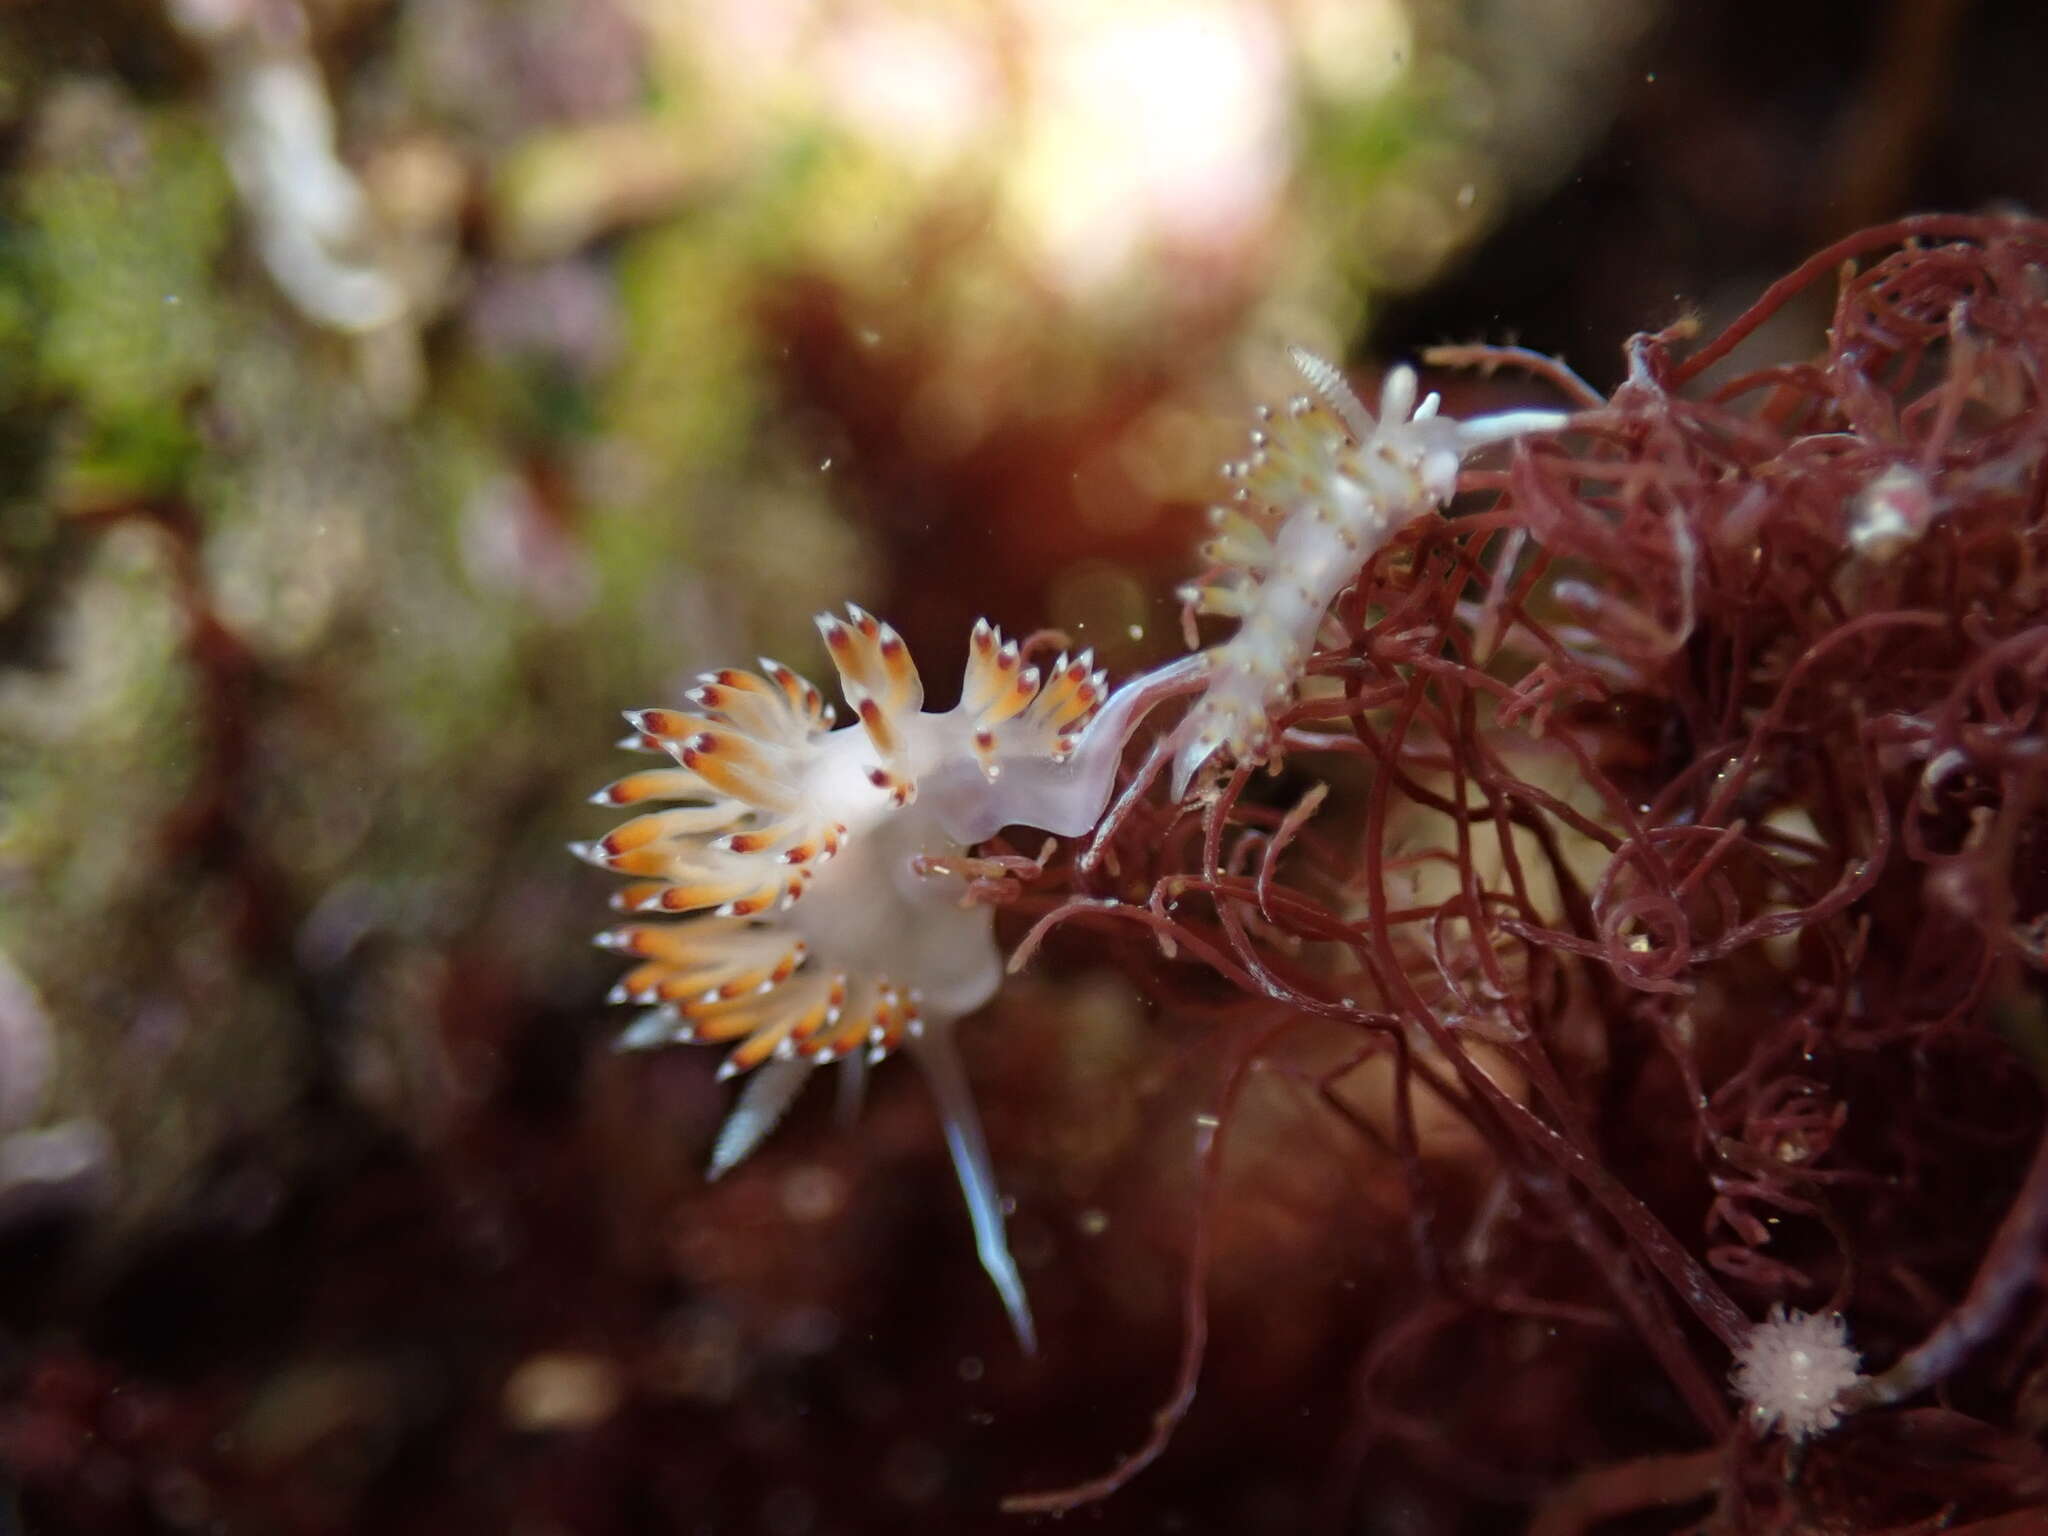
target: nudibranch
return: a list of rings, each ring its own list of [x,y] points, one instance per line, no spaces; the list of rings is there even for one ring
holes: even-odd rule
[[[1261,407],[1248,456],[1223,468],[1234,489],[1230,500],[1211,509],[1215,533],[1202,552],[1212,565],[1211,577],[1181,589],[1180,597],[1198,613],[1235,618],[1239,625],[1227,641],[1209,651],[1207,689],[1176,731],[1173,788],[1179,798],[1203,765],[1221,753],[1240,763],[1262,763],[1272,752],[1270,720],[1291,698],[1331,605],[1404,526],[1450,502],[1464,458],[1481,447],[1566,425],[1565,414],[1530,409],[1459,420],[1440,415],[1437,393],[1418,399],[1418,376],[1404,364],[1386,374],[1378,420],[1356,399],[1338,368],[1299,347],[1289,353],[1311,389],[1278,411]]]
[[[1106,697],[1106,680],[1085,653],[1039,669],[985,620],[974,627],[960,701],[946,712],[925,711],[922,680],[899,634],[852,605],[844,620],[824,614],[817,621],[853,719],[838,728],[818,688],[778,662],[702,675],[683,709],[629,711],[627,747],[666,754],[673,764],[626,776],[592,797],[610,807],[659,803],[574,853],[631,878],[612,903],[636,918],[599,936],[600,945],[635,959],[611,996],[644,1009],[619,1040],[625,1049],[704,1041],[731,1045],[719,1075],[752,1074],[712,1149],[711,1177],[733,1168],[773,1129],[813,1073],[831,1062],[851,1071],[856,1095],[866,1067],[905,1046],[921,1065],[935,1095],[982,1259],[1027,1353],[1036,1343],[1021,1279],[1006,1241],[1001,1196],[951,1030],[997,991],[1004,969],[989,904],[974,900],[972,847],[1012,824],[1070,837],[1091,829],[1104,811],[1125,741],[1150,704],[1190,687],[1197,669],[1180,662]]]

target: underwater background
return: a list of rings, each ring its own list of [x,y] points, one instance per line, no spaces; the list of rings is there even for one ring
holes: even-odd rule
[[[607,825],[587,797],[616,774],[620,710],[674,702],[699,672],[769,654],[826,676],[811,615],[850,599],[889,619],[943,680],[977,618],[1073,636],[1119,679],[1182,652],[1178,597],[1253,402],[1287,393],[1290,344],[1368,375],[1443,342],[1510,342],[1562,357],[1602,394],[1628,379],[1627,337],[1690,319],[1711,337],[1807,255],[1855,229],[1926,209],[2013,215],[2048,207],[2039,93],[2048,15],[2023,0],[1660,4],[1647,0],[269,0],[20,0],[0,8],[0,1509],[23,1532],[834,1533],[1045,1529],[1001,1501],[1101,1474],[1146,1437],[1180,1359],[1194,1213],[1208,1200],[1202,1387],[1159,1460],[1067,1521],[1111,1532],[1566,1532],[1605,1518],[1555,1496],[1588,1468],[1685,1453],[1684,1414],[1628,1328],[1570,1311],[1460,1349],[1456,1330],[1393,1374],[1453,1385],[1403,1401],[1376,1374],[1439,1315],[1417,1305],[1415,1207],[1395,1158],[1317,1099],[1318,1058],[1234,1098],[1228,1172],[1206,1183],[1201,1141],[1249,1000],[1142,947],[1057,935],[962,1034],[1043,1342],[1023,1359],[978,1268],[937,1121],[912,1071],[882,1069],[852,1127],[818,1094],[746,1165],[714,1184],[701,1171],[728,1098],[711,1051],[611,1052],[613,963],[591,947],[612,882],[563,852]],[[1945,1024],[2010,1048],[1943,1111],[1940,1255],[1915,1268],[1925,1231],[1872,1238],[1931,1317],[1969,1287],[2041,1132],[2040,934]],[[2025,1302],[1953,1459],[1876,1512],[1856,1504],[1860,1462],[1768,1506],[1779,1530],[1927,1529],[2048,1509],[2046,1313]],[[2048,901],[2037,806],[2014,806],[1998,920],[2019,932]],[[1696,1466],[1597,1529],[1732,1528]],[[1831,319],[1825,282],[1748,337],[1750,366],[1820,357]],[[1490,1154],[1452,1122],[1424,1134],[1451,1209],[1484,1205]],[[1433,371],[1457,413],[1560,403],[1541,378]],[[1674,1188],[1648,1129],[1604,1143],[1619,1178]],[[1919,932],[1919,908],[1874,904],[1875,946]],[[1707,1216],[1678,1195],[1659,1212],[1703,1254]],[[2039,666],[2002,703],[2030,722]],[[2029,588],[2008,628],[2048,622]],[[1941,813],[2004,815],[1985,795]]]

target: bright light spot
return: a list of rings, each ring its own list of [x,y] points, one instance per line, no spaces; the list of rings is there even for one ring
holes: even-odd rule
[[[1038,248],[1056,281],[1081,292],[1115,279],[1150,242],[1223,251],[1254,234],[1281,192],[1288,161],[1282,40],[1274,18],[1259,7],[1208,0],[1172,6],[1140,3],[1114,14],[1093,0],[1037,0],[1023,7],[1029,110],[1012,191],[1025,239]]]

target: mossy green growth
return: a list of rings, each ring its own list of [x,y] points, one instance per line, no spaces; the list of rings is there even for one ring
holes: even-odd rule
[[[30,365],[33,378],[17,373],[8,389],[61,398],[76,408],[60,474],[70,500],[148,493],[174,486],[190,467],[197,448],[190,425],[189,399],[207,383],[220,349],[222,319],[215,291],[215,269],[231,234],[231,187],[216,149],[196,115],[180,111],[138,112],[106,93],[81,88],[40,144],[18,187],[7,260],[0,261],[0,354]]]
[[[629,350],[612,380],[604,411],[616,435],[646,457],[660,478],[686,472],[694,480],[706,469],[725,467],[751,438],[759,407],[754,331],[740,320],[758,299],[758,273],[751,253],[721,216],[683,220],[640,236],[621,254],[619,286]]]

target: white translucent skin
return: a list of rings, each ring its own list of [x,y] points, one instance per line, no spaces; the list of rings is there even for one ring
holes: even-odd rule
[[[965,753],[940,751],[920,784],[920,799],[947,834],[967,846],[986,841],[1007,826],[1025,826],[1058,836],[1079,836],[1094,829],[1105,811],[1125,746],[1147,712],[1160,702],[1193,690],[1208,675],[1208,657],[1187,657],[1133,679],[1115,691],[1085,728],[1072,754],[1060,761],[1038,753],[1000,762],[998,775],[991,781]],[[942,723],[941,742],[960,726],[946,726],[950,716],[928,717]]]
[[[917,715],[906,731],[917,798],[901,808],[868,778],[882,764],[866,734],[856,724],[826,736],[806,776],[809,796],[822,816],[848,828],[842,852],[819,869],[805,897],[782,914],[780,923],[805,938],[817,965],[887,974],[914,991],[927,1026],[957,1019],[989,1000],[1004,974],[988,906],[963,904],[964,882],[951,876],[917,873],[915,859],[957,857],[967,852],[961,840],[949,835],[922,782],[945,757],[947,744],[966,740],[949,715]]]
[[[915,798],[901,807],[869,778],[883,763],[864,730],[850,725],[828,735],[805,773],[806,793],[821,817],[848,828],[844,850],[820,869],[804,899],[785,911],[779,922],[802,936],[823,967],[884,972],[914,989],[926,1024],[956,1019],[986,1003],[1000,985],[1003,969],[989,906],[965,903],[965,884],[957,877],[918,871],[917,859],[956,860],[1006,827],[1021,826],[1061,836],[1077,836],[1095,827],[1104,812],[1126,742],[1147,709],[1204,676],[1207,663],[1190,657],[1128,684],[1105,703],[1064,760],[1037,753],[998,758],[991,774],[965,748],[973,723],[961,710],[917,714],[901,727],[906,748],[897,769],[918,786]]]

